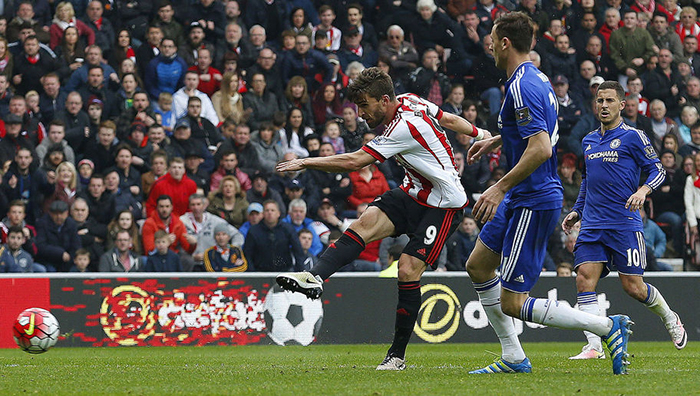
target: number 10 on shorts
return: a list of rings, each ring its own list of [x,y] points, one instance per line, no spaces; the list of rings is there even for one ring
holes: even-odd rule
[[[640,254],[638,249],[627,248],[627,266],[632,266],[639,267],[640,265]]]

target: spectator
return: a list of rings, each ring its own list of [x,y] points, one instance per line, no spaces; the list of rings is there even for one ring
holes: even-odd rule
[[[627,93],[626,95],[628,99],[633,96],[637,98],[639,103],[638,108],[638,112],[643,115],[648,116],[649,114],[649,104],[651,102],[640,93],[644,90],[642,79],[637,77],[627,79]]]
[[[57,4],[54,19],[49,31],[50,35],[50,46],[52,49],[58,46],[66,28],[70,26],[74,26],[78,28],[79,35],[85,39],[88,45],[93,45],[95,42],[95,33],[84,23],[75,17],[75,12],[71,3],[66,1]]]
[[[17,7],[16,16],[8,22],[5,34],[8,41],[13,42],[19,40],[19,34],[21,29],[26,28],[32,29],[32,30],[39,40],[41,42],[45,44],[49,43],[49,36],[48,31],[44,29],[45,25],[36,16],[33,2],[27,1],[21,1]],[[48,13],[44,16],[48,17]]]
[[[293,108],[288,111],[286,124],[284,129],[280,130],[280,141],[284,150],[288,152],[293,152],[298,156],[303,158],[309,156],[308,150],[302,146],[302,142],[310,135],[313,134],[313,130],[306,124],[313,121],[305,119],[303,111],[297,108]]]
[[[117,122],[116,133],[120,140],[125,140],[128,136],[134,122],[139,122],[150,128],[156,123],[156,115],[150,104],[148,96],[145,92],[135,92],[133,98],[133,103],[131,107],[122,112]]]
[[[684,38],[683,43],[683,49],[684,47],[683,56],[683,60],[689,63],[691,66],[693,73],[695,73],[696,68],[700,67],[700,55],[697,51],[698,43],[698,37],[689,35]]]
[[[257,170],[261,169],[257,152],[250,140],[250,127],[245,124],[240,124],[236,126],[233,137],[225,140],[219,147],[217,151],[217,157],[220,158],[220,154],[232,150],[236,153],[240,169],[248,175],[253,175]]]
[[[217,91],[212,97],[212,103],[219,120],[225,120],[229,118],[236,124],[243,122],[248,118],[243,109],[242,95],[238,94],[239,80],[239,76],[235,73],[228,72],[223,75],[221,90]]]
[[[684,106],[681,111],[679,127],[678,126],[679,133],[682,139],[679,139],[679,143],[683,148],[683,145],[688,144],[691,140],[691,128],[694,124],[698,122],[699,118],[698,111],[695,107],[689,106]],[[679,148],[679,154],[681,154],[681,150]]]
[[[439,106],[441,106],[444,100],[449,96],[450,86],[449,78],[444,74],[439,71],[439,59],[438,52],[432,49],[428,49],[423,53],[422,62],[422,66],[413,71],[409,76],[408,87],[411,92],[425,98]]]
[[[246,112],[250,114],[249,120],[249,124],[252,129],[257,130],[262,122],[266,121],[271,119],[275,112],[279,111],[278,100],[275,94],[266,89],[266,82],[264,74],[256,74],[251,77],[252,91],[247,92],[243,97],[243,105]]]
[[[700,44],[697,43],[697,39],[700,35],[700,25],[697,20],[697,10],[689,6],[687,6],[682,8],[680,15],[680,23],[676,25],[676,31],[681,41],[685,41],[686,37],[692,36],[696,38],[696,51],[700,49]]]
[[[143,270],[145,272],[181,272],[183,271],[179,256],[176,253],[169,249],[171,242],[170,236],[165,230],[157,230],[154,236],[156,251],[152,252],[148,257]]]
[[[228,227],[225,223],[217,225],[214,229],[214,234],[215,244],[204,251],[204,269],[208,272],[245,272],[248,268],[248,264],[243,252],[239,246],[229,243],[230,237]]]
[[[209,198],[210,203],[206,209],[209,212],[225,220],[234,227],[240,227],[246,219],[246,210],[249,206],[245,196],[245,192],[241,190],[239,181],[233,176],[228,175],[222,178],[217,189],[212,188]]]
[[[160,46],[164,36],[163,31],[158,25],[150,25],[147,30],[146,41],[139,47],[135,50],[135,54],[137,65],[137,67],[142,78],[144,78],[149,65],[152,60],[160,55]],[[168,48],[169,58],[178,51],[175,49]]]
[[[142,263],[140,258],[131,250],[132,242],[131,236],[126,230],[118,231],[115,243],[115,247],[106,252],[100,257],[99,268],[99,272],[138,272],[142,271]]]
[[[284,201],[283,201],[282,197],[278,191],[269,187],[269,176],[262,172],[258,172],[253,175],[252,188],[246,192],[246,199],[250,204],[255,203],[261,204],[268,200],[273,200],[278,203],[278,208],[283,208]],[[281,214],[286,216],[286,211]],[[285,154],[285,160],[287,160],[287,154]],[[261,209],[260,213],[262,213]]]
[[[222,218],[210,212],[206,212],[209,202],[205,196],[201,194],[194,194],[189,197],[189,207],[190,211],[179,217],[187,230],[187,234],[196,238],[196,247],[192,255],[194,261],[196,266],[202,266],[204,259],[204,252],[211,247],[216,245],[214,230],[222,224],[230,238],[226,241],[240,248],[244,241],[243,235],[239,233],[237,229]]]
[[[341,38],[342,34],[340,30],[332,25],[336,18],[336,16],[334,9],[328,5],[323,5],[317,10],[320,18],[320,24],[314,27],[311,39],[315,40],[317,31],[321,30],[325,31],[328,41],[326,49],[331,52],[335,52],[339,50],[341,45]]]
[[[89,148],[86,152],[86,157],[92,161],[95,166],[95,172],[102,173],[114,165],[115,152],[118,140],[116,138],[116,125],[111,121],[105,121],[100,124],[97,136],[97,141],[89,142]]]
[[[175,12],[173,5],[170,1],[164,1],[160,3],[157,11],[157,15],[153,21],[153,25],[160,27],[165,37],[175,38],[177,46],[183,45],[182,38],[184,35],[184,31],[182,26],[178,21],[174,19]],[[220,28],[223,33],[223,25]]]
[[[214,64],[220,71],[224,72],[225,60],[225,56],[232,55],[236,62],[240,62],[241,66],[246,67],[250,66],[255,60],[254,51],[251,44],[247,40],[243,39],[243,31],[241,26],[236,23],[229,23],[225,29],[225,34],[224,38],[219,40],[216,46],[216,56]]]
[[[653,46],[654,42],[648,31],[637,27],[638,21],[637,14],[633,11],[627,11],[624,16],[624,27],[612,33],[610,37],[610,56],[620,73],[619,81],[625,86],[628,78],[633,78],[641,74],[644,69],[645,62],[655,53]]]
[[[239,231],[245,238],[249,229],[254,225],[258,224],[262,219],[263,206],[259,203],[255,202],[248,205],[247,211],[247,221],[240,226]]]
[[[177,54],[177,46],[174,40],[166,37],[161,40],[160,47],[160,54],[148,63],[145,72],[145,79],[146,89],[150,96],[151,100],[157,100],[161,92],[166,92],[174,94],[176,90],[183,86],[183,82],[187,68],[187,62]]]
[[[71,92],[67,97],[64,110],[57,114],[55,118],[62,121],[65,126],[66,139],[68,143],[75,151],[79,155],[86,153],[86,147],[90,145],[90,141],[88,139],[90,131],[90,119],[86,112],[82,110],[83,104],[81,96],[78,92]]]
[[[132,149],[129,145],[122,143],[114,150],[115,158],[115,165],[113,169],[116,170],[120,178],[120,184],[119,188],[129,192],[141,202],[141,175],[139,171],[132,166],[134,158],[134,153]]]
[[[59,200],[65,202],[70,206],[74,201],[76,197],[78,185],[78,178],[77,171],[72,162],[64,161],[59,164],[55,172],[55,181],[52,183],[54,187],[53,193],[46,196],[43,205],[43,211],[47,212],[52,202]]]
[[[66,30],[59,46],[55,48],[57,67],[58,68],[57,73],[63,81],[67,81],[73,72],[82,66],[85,56],[85,46],[79,39],[77,28],[69,26]]]
[[[311,105],[311,101],[306,80],[300,76],[293,76],[288,83],[284,95],[281,99],[280,107],[286,114],[293,108],[297,108],[301,110],[305,119],[309,120],[313,119],[313,111]]]
[[[47,268],[47,272],[67,272],[72,265],[73,258],[77,249],[81,248],[80,240],[78,235],[75,221],[68,216],[68,204],[62,201],[56,200],[50,205],[48,213],[37,221],[37,237],[36,241],[38,249],[37,259],[43,263]]]
[[[19,227],[22,231],[24,237],[24,241],[22,244],[22,248],[29,253],[32,257],[36,256],[38,250],[35,242],[36,234],[36,230],[34,226],[26,222],[26,204],[20,200],[14,200],[9,202],[7,215],[0,223],[0,243],[7,243],[9,229],[13,227]]]
[[[121,231],[127,231],[132,239],[132,243],[131,250],[136,254],[140,256],[145,254],[142,247],[138,224],[137,224],[133,215],[129,210],[121,210],[107,226],[106,249],[113,249],[117,237],[117,233]]]
[[[329,83],[325,83],[316,93],[312,106],[314,114],[314,119],[317,130],[324,128],[325,124],[330,121],[337,119],[342,118],[342,104],[335,86]]]
[[[104,178],[101,174],[93,174],[90,179],[87,190],[80,193],[79,197],[83,198],[87,202],[90,212],[98,223],[105,225],[109,224],[115,213],[115,204],[113,195],[106,192],[106,188]]]
[[[369,128],[364,120],[359,119],[357,113],[357,108],[355,104],[347,101],[343,106],[343,121],[341,124],[341,135],[345,144],[345,152],[353,152],[361,148],[363,144],[362,139],[363,134],[369,131]]]
[[[284,87],[280,69],[281,59],[278,61],[277,55],[271,48],[262,48],[259,53],[255,64],[248,68],[247,71],[250,76],[259,73],[264,74],[267,85],[267,89],[275,94],[280,99],[283,95]]]
[[[252,187],[252,183],[249,176],[240,169],[236,151],[228,150],[221,153],[220,167],[211,175],[210,186],[212,190],[218,189],[222,180],[227,176],[232,176],[236,178],[239,183],[239,187],[244,193]]]
[[[8,229],[7,234],[7,242],[2,246],[0,246],[0,272],[21,273],[46,272],[46,268],[40,264],[35,264],[31,255],[26,251],[22,249],[25,237],[21,227],[13,226]]]
[[[109,89],[104,85],[103,70],[100,66],[90,66],[88,70],[88,79],[86,84],[79,87],[77,92],[81,95],[83,103],[89,103],[94,98],[99,99],[102,103],[103,109],[102,114],[104,119],[109,119],[116,120],[120,113],[117,98],[113,91]]]
[[[0,158],[11,158],[15,157],[19,149],[24,148],[34,152],[34,145],[26,135],[21,135],[22,121],[20,117],[10,113],[4,117],[6,132],[5,136],[0,141]]]
[[[244,31],[246,31],[245,25],[241,16],[241,8],[239,2],[236,0],[231,0],[225,4],[226,23],[236,23],[240,24]]]
[[[143,48],[151,48],[147,43],[136,49],[134,47],[129,29],[121,29],[117,35],[116,42],[109,58],[108,63],[114,67],[122,69],[125,64],[129,64],[134,70],[130,71],[135,73],[137,68],[140,73],[144,70],[137,66],[136,50]],[[140,74],[139,77],[144,76]],[[127,71],[121,70],[123,72]]]
[[[181,119],[188,122],[191,127],[192,138],[196,140],[213,152],[218,145],[223,140],[215,124],[214,124],[201,113],[203,113],[202,106],[205,105],[211,109],[210,112],[215,116],[211,102],[208,97],[204,96],[208,104],[204,103],[198,96],[193,96],[188,98],[187,107],[187,113]],[[218,122],[218,118],[215,120]]]
[[[543,33],[538,42],[535,48],[536,52],[540,53],[545,57],[547,57],[554,52],[556,48],[555,44],[558,37],[564,34],[564,29],[563,24],[561,19],[554,18],[549,21],[548,30]]]
[[[144,251],[150,253],[155,251],[155,233],[159,230],[165,230],[168,234],[171,243],[169,247],[173,251],[179,254],[184,272],[191,272],[194,264],[191,254],[196,247],[196,237],[187,234],[187,230],[179,218],[173,211],[173,204],[171,198],[167,195],[161,195],[155,200],[157,203],[156,208],[143,225],[142,230],[143,243]]]
[[[40,101],[41,117],[44,122],[49,123],[54,120],[54,115],[60,112],[65,106],[65,102],[67,97],[67,93],[61,90],[60,80],[57,74],[53,73],[48,73],[41,78],[41,82],[43,89],[40,95]]]
[[[80,239],[82,248],[88,251],[93,262],[97,262],[102,254],[105,252],[105,242],[107,238],[107,226],[99,223],[92,217],[86,200],[78,196],[70,207],[70,216],[76,223],[77,232]]]
[[[313,91],[318,85],[315,80],[316,74],[322,74],[322,81],[329,81],[333,70],[332,67],[323,54],[316,50],[310,49],[310,41],[308,37],[303,35],[298,35],[296,38],[295,48],[289,55],[284,58],[282,65],[282,71],[284,83],[287,84],[292,76],[301,76],[305,78],[307,84]]]
[[[87,26],[93,31],[95,36],[94,43],[101,48],[105,54],[109,55],[111,52],[113,43],[115,42],[115,33],[110,20],[103,17],[104,10],[102,2],[98,0],[93,0],[88,3],[86,16],[83,20]]]
[[[666,150],[670,150],[674,154],[675,158],[675,165],[677,168],[681,166],[683,159],[678,153],[679,145],[679,139],[677,135],[670,133],[663,137],[662,146],[663,147],[661,151]]]
[[[399,25],[391,25],[387,31],[387,40],[379,45],[378,52],[380,58],[388,61],[390,66],[391,74],[392,78],[396,80],[404,79],[417,67],[419,58],[416,50],[411,43],[405,41],[405,36],[404,31]]]
[[[700,122],[696,122],[690,126],[690,134],[691,138],[689,142],[688,142],[679,149],[679,153],[683,158],[690,155],[695,156],[700,150]]]
[[[199,154],[204,160],[201,166],[202,170],[208,173],[212,171],[214,166],[214,162],[212,154],[203,141],[198,139],[192,139],[192,133],[188,119],[181,119],[176,125],[174,133],[165,149],[170,159],[176,157],[185,158],[190,154]]]
[[[538,31],[540,32],[544,31],[546,26],[548,26],[548,21],[549,19],[546,12],[540,8],[536,0],[521,0],[519,5],[515,9],[515,11],[520,11],[525,13],[532,19],[536,26]]]
[[[676,165],[676,161],[674,152],[665,148],[659,153],[660,161],[666,172],[666,178],[660,187],[650,195],[653,208],[654,221],[660,223],[665,223],[669,225],[671,233],[671,240],[673,249],[672,256],[677,257],[682,256],[685,239],[683,221],[682,217],[685,211],[683,197],[686,176]]]
[[[580,28],[572,31],[570,35],[571,47],[574,48],[579,56],[585,52],[585,48],[588,44],[589,40],[592,36],[596,36],[603,42],[604,38],[596,29],[598,24],[596,13],[593,11],[584,11],[580,20]]]
[[[354,171],[349,174],[353,192],[347,199],[349,208],[356,209],[362,203],[370,203],[378,196],[389,190],[386,179],[376,166],[370,164],[357,171]]]
[[[621,21],[621,10],[611,7],[605,11],[605,22],[598,32],[605,40],[605,48],[610,49],[610,40],[612,32],[620,28],[622,24]],[[620,1],[618,0],[612,0],[615,1]]]
[[[571,50],[569,43],[570,41],[568,35],[563,34],[556,37],[555,47],[549,55],[547,65],[545,68],[546,74],[550,76],[562,75],[573,82],[577,74],[578,65],[576,61],[576,55]]]
[[[204,162],[204,158],[200,151],[187,152],[184,159],[185,161],[186,176],[195,182],[198,191],[201,191],[206,194],[209,190],[209,181],[210,173],[201,167]]]
[[[683,46],[679,37],[676,33],[669,29],[669,24],[667,16],[662,13],[655,13],[652,19],[653,25],[649,30],[656,46],[657,46],[658,50],[667,49],[672,55],[673,61],[678,62],[683,61]]]
[[[664,103],[666,108],[670,109],[677,113],[678,110],[678,102],[680,98],[680,91],[679,87],[683,85],[681,78],[678,72],[672,65],[673,59],[670,49],[660,49],[658,57],[659,61],[655,69],[647,72],[643,75],[644,87],[643,93],[651,100],[660,100]]]
[[[197,72],[190,70],[185,73],[184,80],[185,85],[173,94],[173,111],[177,119],[187,116],[189,104],[189,98],[196,97],[200,99],[201,116],[207,119],[215,126],[219,124],[219,119],[213,105],[211,100],[208,95],[198,90],[197,88],[199,84],[199,76]]]
[[[170,159],[168,174],[160,178],[153,186],[145,205],[148,218],[154,217],[159,198],[163,195],[167,195],[170,202],[170,207],[169,211],[177,218],[188,211],[188,197],[196,192],[196,186],[194,182],[185,175],[184,159],[177,157]],[[147,253],[154,249],[146,248]],[[165,220],[165,216],[160,219]]]
[[[244,253],[248,261],[249,268],[259,272],[276,272],[294,269],[299,270],[304,270],[305,257],[296,233],[290,223],[280,222],[280,211],[276,201],[270,200],[264,202],[263,221],[251,227],[247,234],[244,246]]]
[[[592,61],[596,69],[596,74],[603,76],[606,78],[617,78],[616,69],[614,63],[606,51],[603,50],[603,41],[597,36],[591,36],[585,48],[585,52],[579,53],[578,62],[580,63],[586,60]]]
[[[223,5],[213,0],[201,0],[191,5],[191,14],[188,16],[191,21],[195,21],[199,24],[210,41],[214,42],[219,38],[224,37],[225,19],[225,11]]]
[[[666,117],[666,107],[663,101],[656,99],[651,102],[650,109],[651,121],[653,133],[651,141],[658,154],[663,148],[663,138],[669,133],[674,135],[678,140],[680,137],[675,122],[670,118]]]
[[[700,112],[700,80],[696,77],[691,77],[688,81],[686,85],[686,92],[682,97],[679,102],[682,105],[688,105],[693,107]]]
[[[552,81],[556,98],[559,106],[558,119],[559,133],[561,137],[560,147],[566,145],[561,143],[567,142],[573,128],[580,118],[583,113],[583,107],[582,100],[573,93],[569,91],[569,81],[565,76],[557,75]],[[564,150],[568,150],[568,147],[563,147]]]
[[[305,256],[304,266],[308,268],[312,268],[317,261],[317,256],[309,252],[313,242],[313,236],[312,231],[304,228],[302,228],[298,233],[299,241],[302,249]]]
[[[376,66],[378,59],[378,55],[375,49],[370,45],[363,45],[362,41],[363,35],[355,25],[350,25],[343,35],[344,45],[338,52],[339,59],[344,70],[345,70],[348,64],[354,61],[357,61],[361,63],[366,67]]]
[[[103,62],[103,56],[102,49],[95,45],[91,45],[86,48],[85,53],[86,56],[85,61],[82,66],[77,69],[71,74],[70,78],[66,84],[66,90],[69,92],[77,90],[82,85],[86,83],[88,79],[88,71],[91,66],[101,66],[103,70],[104,83],[107,87],[111,84],[117,84],[119,81],[118,77],[114,69],[108,64]]]
[[[115,211],[118,212],[122,210],[130,210],[136,219],[142,219],[142,203],[127,189],[120,189],[120,174],[113,168],[107,171],[104,179],[106,192],[111,194],[114,198]]]
[[[493,24],[494,19],[495,21],[497,13],[506,13],[510,11],[503,5],[493,0],[479,0],[474,8],[480,21],[480,26],[485,30],[489,32],[492,30]]]
[[[654,221],[649,219],[643,206],[640,211],[644,229],[644,235],[646,250],[647,267],[649,271],[673,271],[672,267],[666,263],[660,262],[656,259],[662,258],[666,251],[666,245],[667,241],[664,233],[658,225]]]
[[[17,94],[23,95],[32,90],[39,92],[42,88],[41,83],[41,77],[51,72],[56,71],[57,67],[55,60],[49,53],[44,50],[40,49],[39,42],[35,35],[25,39],[23,46],[24,51],[14,60],[13,75],[12,81]]]
[[[36,170],[37,166],[32,167],[33,157],[32,151],[26,148],[20,148],[17,152],[8,170],[3,176],[2,189],[5,197],[8,201],[21,200],[27,203],[27,218],[29,223],[33,223],[39,216],[41,212],[41,200],[43,195],[53,193],[53,186],[49,181],[45,172],[41,170]]]
[[[445,245],[447,248],[447,258],[446,269],[449,271],[466,271],[465,264],[469,256],[475,247],[479,232],[479,229],[474,219],[471,215],[465,215],[455,233],[446,241]]]
[[[132,31],[132,36],[140,40],[143,40],[148,25],[148,21],[153,12],[153,1],[120,0],[115,0],[113,6],[115,10],[114,20],[121,22],[122,26],[127,27]]]
[[[255,147],[261,166],[260,170],[267,173],[272,173],[276,165],[283,157],[284,152],[281,144],[275,138],[275,133],[273,125],[270,123],[263,123],[260,128],[257,135],[251,138],[253,146]]]
[[[313,220],[307,217],[307,205],[305,201],[301,199],[294,199],[289,204],[288,215],[281,221],[291,224],[297,234],[303,229],[311,230],[313,240],[309,251],[312,255],[317,256],[322,252],[323,245],[317,233],[314,231]]]
[[[474,82],[477,92],[481,92],[480,97],[482,100],[488,103],[489,114],[494,115],[499,114],[503,93],[502,89],[505,78],[505,72],[496,67],[491,46],[493,42],[491,35],[486,35],[483,40],[483,47],[484,51],[477,59],[473,71],[474,74],[479,76]]]

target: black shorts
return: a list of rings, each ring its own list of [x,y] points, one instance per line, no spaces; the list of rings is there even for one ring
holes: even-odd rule
[[[401,189],[395,188],[376,198],[369,206],[375,206],[384,212],[392,222],[395,228],[395,235],[407,234],[410,240],[402,252],[417,258],[436,269],[438,258],[447,239],[457,228],[463,217],[463,208],[437,208],[423,205],[419,203]]]

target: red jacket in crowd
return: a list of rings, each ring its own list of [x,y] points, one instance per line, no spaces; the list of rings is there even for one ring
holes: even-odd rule
[[[157,198],[162,195],[167,195],[171,197],[173,205],[173,216],[178,217],[189,211],[189,196],[195,193],[197,188],[196,183],[184,174],[180,181],[175,180],[168,172],[156,181],[150,192],[146,203],[147,217],[157,216],[156,210]]]
[[[379,169],[372,165],[372,177],[368,182],[360,175],[360,171],[355,171],[349,174],[350,179],[352,183],[353,192],[347,199],[349,205],[351,209],[356,209],[359,204],[371,202],[378,196],[389,190],[389,187],[385,177]]]
[[[189,243],[185,237],[187,233],[186,228],[178,216],[175,216],[174,211],[171,215],[171,220],[167,227],[155,211],[152,217],[151,215],[144,223],[142,229],[142,239],[144,251],[147,254],[155,250],[155,244],[154,235],[159,230],[163,230],[170,234],[174,234],[176,238],[175,242],[170,245],[170,249],[175,252],[178,252],[180,248],[190,254],[195,250],[196,246]]]

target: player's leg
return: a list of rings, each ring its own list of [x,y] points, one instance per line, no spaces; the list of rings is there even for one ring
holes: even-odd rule
[[[670,335],[675,347],[680,350],[686,346],[687,342],[687,334],[678,314],[671,310],[661,293],[653,285],[644,282],[642,276],[627,275],[620,273],[620,278],[623,288],[627,294],[641,302],[650,310],[660,317]]]
[[[488,366],[483,369],[472,372],[479,373],[497,372],[497,368],[509,367],[526,362],[526,357],[518,338],[512,318],[504,314],[501,307],[501,281],[495,272],[500,264],[505,236],[512,218],[512,211],[508,210],[505,205],[501,203],[494,218],[483,227],[474,249],[468,259],[466,267],[480,301],[490,323],[497,335],[502,349],[501,359],[503,362],[501,367],[494,367]],[[528,372],[528,367],[524,364],[521,371]]]
[[[623,290],[629,295],[642,303],[660,317],[668,331],[676,348],[681,350],[687,343],[687,334],[678,315],[670,309],[662,294],[652,285],[644,282],[643,275],[646,264],[646,246],[642,232],[618,232],[614,240],[627,242],[623,244],[614,245],[614,263],[618,270]]]
[[[604,268],[603,262],[584,262],[576,266],[577,301],[579,310],[595,315],[601,315],[596,292],[596,287]],[[569,358],[574,360],[585,359],[603,359],[605,357],[600,336],[584,330],[588,343],[582,349],[581,353]]]
[[[613,372],[618,375],[626,372],[626,350],[631,322],[625,315],[606,318],[580,311],[556,300],[528,297],[529,292],[539,277],[546,250],[546,243],[558,222],[560,210],[531,210],[527,208],[518,208],[514,217],[519,217],[517,231],[514,236],[511,251],[504,249],[501,273],[503,292],[501,298],[503,312],[510,316],[516,317],[522,320],[559,328],[585,330],[605,337],[606,342],[612,350],[613,364]],[[510,239],[509,232],[506,239]]]
[[[393,189],[381,196],[386,199],[374,202],[381,202],[386,208],[372,205],[349,227],[337,241],[329,246],[319,258],[315,266],[309,272],[284,273],[277,276],[276,281],[284,289],[302,293],[311,298],[319,298],[323,290],[323,281],[344,266],[354,261],[365,248],[366,244],[394,234],[395,228],[394,224],[384,211],[400,212],[400,207],[390,206],[397,201],[386,196],[392,193]]]
[[[377,368],[377,370],[403,370],[405,367],[405,351],[413,331],[420,308],[421,302],[420,279],[426,268],[426,263],[415,257],[403,253],[399,258],[398,267],[398,300],[396,312],[394,338],[392,343],[383,362]]]
[[[376,369],[380,370],[400,370],[404,368],[405,351],[413,331],[421,303],[420,280],[423,273],[428,265],[435,266],[447,238],[455,231],[462,219],[462,209],[445,209],[427,208],[413,202],[407,202],[407,207],[410,211],[412,217],[407,219],[406,226],[413,231],[412,236],[399,259],[398,267],[398,300],[396,312],[395,330],[394,339],[385,359]]]

